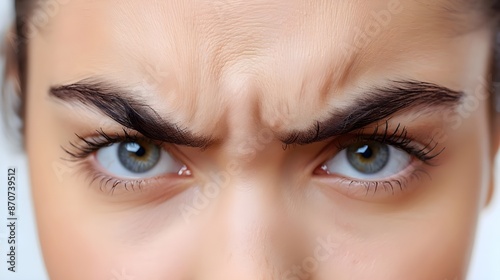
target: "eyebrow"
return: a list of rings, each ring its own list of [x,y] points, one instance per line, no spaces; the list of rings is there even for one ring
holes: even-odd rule
[[[180,145],[204,148],[213,143],[213,139],[209,137],[196,136],[192,132],[164,119],[150,106],[145,101],[130,93],[103,82],[94,82],[85,80],[73,84],[50,87],[49,96],[73,105],[80,104],[97,110],[121,125],[127,128],[132,129],[153,140]]]
[[[387,86],[373,88],[366,93],[362,93],[359,98],[355,99],[349,107],[334,110],[329,118],[323,121],[318,121],[308,129],[286,133],[281,139],[284,144],[296,144],[303,145],[321,141],[338,136],[347,134],[364,128],[369,125],[374,124],[382,120],[386,120],[393,115],[404,110],[424,108],[431,109],[453,108],[459,105],[465,94],[463,91],[455,91],[451,89],[431,83],[412,80],[406,81],[393,81]]]

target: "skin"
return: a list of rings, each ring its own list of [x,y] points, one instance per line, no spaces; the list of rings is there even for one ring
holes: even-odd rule
[[[486,205],[491,178],[494,146],[485,92],[484,80],[488,77],[492,31],[477,11],[450,11],[448,1],[295,1],[120,1],[93,1],[73,0],[61,5],[44,28],[29,40],[26,137],[39,233],[47,269],[52,279],[307,279],[465,279],[479,211]],[[382,187],[375,191],[357,183],[349,187],[339,176],[318,174],[316,169],[340,152],[330,139],[307,145],[293,145],[284,150],[279,135],[307,128],[364,94],[361,89],[399,79],[411,79],[433,83],[465,93],[478,106],[424,110],[416,108],[396,113],[387,123],[391,130],[401,123],[418,143],[425,145],[433,138],[439,140],[438,149],[445,148],[432,165],[420,165],[421,175],[395,174],[408,177],[401,191],[397,186],[394,193]],[[98,79],[130,90],[147,100],[159,115],[198,135],[218,140],[204,149],[167,144],[163,147],[189,168],[192,175],[163,174],[160,179],[129,191],[117,186],[113,193],[92,179],[98,164],[92,155],[79,163],[69,162],[62,147],[71,148],[70,142],[79,143],[75,134],[92,138],[100,128],[110,134],[122,132],[122,127],[94,109],[58,102],[47,94],[51,87],[89,79]],[[356,27],[363,29],[374,22],[371,12],[390,11],[392,19],[358,48]],[[195,204],[211,182],[219,185],[218,192],[203,207]],[[377,124],[370,124],[365,130],[372,131]]]

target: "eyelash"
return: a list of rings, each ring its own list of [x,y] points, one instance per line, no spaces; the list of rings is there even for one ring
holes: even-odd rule
[[[439,143],[431,139],[425,146],[417,145],[413,139],[409,138],[407,129],[399,123],[391,133],[389,130],[389,124],[387,120],[384,125],[377,125],[371,134],[366,134],[362,131],[352,134],[349,140],[333,142],[338,152],[355,143],[365,141],[376,141],[384,144],[391,145],[406,152],[423,163],[429,165],[433,165],[433,160],[443,152],[445,148],[435,151]],[[157,142],[142,136],[137,133],[130,133],[123,127],[123,134],[116,134],[112,136],[108,134],[102,129],[95,131],[99,136],[88,139],[75,134],[81,143],[69,142],[70,149],[61,147],[71,158],[65,160],[81,163],[90,155],[102,148],[107,147],[116,143],[127,142],[145,141],[161,146],[165,144],[161,142]],[[136,188],[141,189],[143,184],[148,183],[152,180],[157,180],[157,178],[132,180],[128,179],[119,179],[108,175],[95,169],[89,164],[87,169],[92,177],[91,182],[99,181],[99,189],[103,190],[109,185],[111,185],[109,190],[112,194],[117,187],[122,187],[126,190]],[[411,173],[396,179],[377,181],[361,181],[350,179],[342,179],[342,183],[348,183],[349,187],[354,184],[366,187],[366,194],[373,188],[375,194],[381,185],[386,191],[388,186],[394,195],[394,186],[398,186],[402,191],[410,180],[414,178],[420,178],[421,173],[430,177],[426,171],[419,169],[415,169]],[[380,126],[384,128],[383,133],[379,133]]]
[[[75,161],[76,160],[83,159],[100,149],[100,148],[107,147],[113,144],[121,142],[131,142],[138,141],[155,142],[150,139],[145,137],[140,136],[138,133],[130,134],[126,129],[122,129],[123,133],[122,135],[118,134],[111,136],[102,129],[95,131],[99,135],[90,139],[87,139],[76,134],[75,134],[77,138],[82,142],[77,144],[71,141],[70,140],[69,145],[75,150],[71,151],[63,147],[64,151],[71,156],[71,160]],[[158,145],[162,145],[162,143],[154,143]]]
[[[84,160],[89,156],[102,148],[110,146],[116,143],[125,142],[133,142],[142,141],[152,143],[161,147],[165,143],[152,140],[142,136],[135,132],[133,134],[122,128],[123,134],[116,134],[112,136],[108,134],[101,128],[100,130],[96,130],[98,136],[88,139],[85,138],[77,134],[75,134],[80,143],[70,141],[69,144],[70,148],[61,147],[68,154],[70,158],[64,158],[62,159],[86,165],[84,169],[87,171],[91,179],[90,184],[98,180],[99,184],[99,190],[104,191],[108,185],[109,187],[109,191],[112,195],[117,187],[118,187],[128,190],[142,189],[142,185],[149,183],[153,180],[158,180],[158,178],[140,179],[120,179],[106,174],[95,169],[91,164],[87,164]]]
[[[341,181],[342,184],[346,184],[350,187],[353,185],[361,186],[365,188],[365,197],[369,194],[371,189],[373,189],[373,194],[377,193],[380,187],[383,187],[384,191],[389,192],[393,195],[395,195],[395,187],[399,188],[400,192],[402,192],[407,188],[407,184],[413,180],[421,179],[421,176],[424,175],[430,178],[430,174],[425,171],[420,169],[415,169],[409,174],[400,178],[388,180],[380,181],[357,181],[355,180],[342,178]]]
[[[408,136],[408,130],[399,123],[393,131],[389,134],[389,125],[387,121],[384,125],[377,125],[372,133],[367,135],[362,131],[354,134],[350,141],[344,142],[341,141],[336,143],[337,150],[342,150],[355,143],[363,141],[374,141],[393,146],[402,150],[417,158],[425,164],[432,165],[432,161],[444,151],[444,146],[440,151],[435,151],[439,143],[432,138],[425,146],[418,147],[415,140]],[[380,126],[384,126],[384,130],[382,134],[378,133]]]
[[[445,149],[444,147],[438,150],[439,143],[432,138],[425,146],[418,145],[415,140],[408,136],[408,130],[399,123],[394,130],[390,133],[388,120],[382,125],[376,125],[373,132],[367,135],[362,131],[355,133],[348,141],[339,141],[334,143],[337,151],[343,150],[355,143],[366,141],[374,141],[392,146],[406,152],[424,164],[431,166],[436,166],[434,161]],[[370,189],[374,189],[373,193],[377,192],[379,186],[383,186],[385,191],[391,191],[394,196],[394,187],[396,186],[402,191],[406,188],[407,184],[414,179],[420,179],[421,174],[431,178],[430,174],[422,169],[415,168],[410,172],[406,171],[406,176],[402,175],[394,179],[378,181],[362,181],[351,179],[342,178],[341,183],[347,183],[349,187],[354,184],[365,187],[368,196]],[[383,133],[378,133],[381,126],[385,127]]]

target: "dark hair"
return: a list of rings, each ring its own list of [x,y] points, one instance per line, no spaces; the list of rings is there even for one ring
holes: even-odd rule
[[[25,115],[25,103],[28,59],[27,44],[33,33],[30,19],[35,14],[36,6],[49,1],[64,2],[67,0],[15,0],[15,24],[14,28],[7,39],[7,47],[4,51],[6,58],[6,64],[4,84],[4,91],[5,91],[5,81],[14,79],[12,86],[18,97],[18,105],[15,109],[17,116],[23,120]],[[490,99],[492,118],[492,126],[495,126],[500,112],[500,19],[500,0],[484,0],[477,2],[474,0],[456,0],[459,5],[463,6],[467,4],[479,5],[490,23],[496,28],[496,32],[494,51],[494,57],[491,64],[491,90]],[[23,129],[22,124],[20,128],[22,134]],[[6,99],[5,92],[2,97]],[[9,102],[2,102],[5,104]]]

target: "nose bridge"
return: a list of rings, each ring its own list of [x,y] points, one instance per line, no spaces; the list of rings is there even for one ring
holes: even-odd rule
[[[277,268],[273,266],[270,244],[272,243],[274,227],[273,222],[274,218],[271,214],[274,207],[280,207],[272,204],[276,197],[275,191],[269,189],[264,191],[259,187],[251,184],[259,184],[255,182],[236,180],[228,189],[219,208],[217,210],[217,216],[223,218],[219,221],[221,225],[216,229],[213,244],[221,243],[219,248],[226,261],[221,264],[223,269],[220,271],[226,271],[225,275],[229,275],[234,274],[239,279],[264,279],[274,272]]]
[[[286,233],[285,207],[282,203],[278,189],[262,185],[270,183],[259,180],[249,180],[235,179],[227,186],[219,199],[215,208],[205,236],[205,246],[200,260],[202,268],[198,279],[253,279],[280,279],[286,266],[288,256],[280,247],[293,246],[282,238]]]
[[[225,88],[239,98],[233,98],[228,113],[228,128],[226,140],[221,148],[222,153],[218,154],[219,161],[217,165],[220,169],[209,176],[209,181],[221,187],[210,208],[209,220],[204,237],[204,245],[199,255],[199,267],[196,279],[226,279],[231,280],[282,279],[291,262],[290,258],[299,254],[287,252],[287,248],[295,251],[293,235],[286,231],[290,229],[286,202],[286,192],[280,177],[280,163],[283,159],[283,151],[273,132],[260,124],[255,115],[258,102],[255,98],[258,91],[251,76],[237,74]]]

